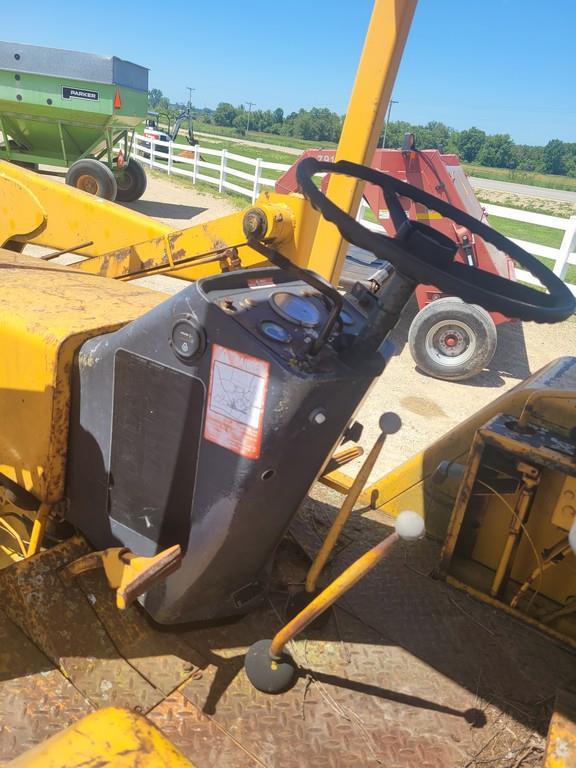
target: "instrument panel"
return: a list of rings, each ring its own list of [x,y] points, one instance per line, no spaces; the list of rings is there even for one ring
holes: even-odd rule
[[[209,300],[247,329],[271,350],[285,359],[303,361],[309,356],[329,316],[332,306],[329,298],[302,281],[296,280],[286,280],[286,274],[277,269],[261,270],[267,277],[245,279],[241,285],[237,277],[234,281],[231,274],[229,290],[222,290],[222,279],[218,284],[218,291],[209,291],[210,281],[203,281],[202,286]],[[344,302],[339,318],[333,328],[326,346],[334,348],[355,338],[366,325],[366,316],[348,294]]]

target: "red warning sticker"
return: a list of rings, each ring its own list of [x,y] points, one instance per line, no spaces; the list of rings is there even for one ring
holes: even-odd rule
[[[249,459],[258,459],[260,455],[263,421],[269,374],[269,363],[249,355],[243,354],[219,345],[214,345],[212,357],[208,402],[204,433],[206,439]]]

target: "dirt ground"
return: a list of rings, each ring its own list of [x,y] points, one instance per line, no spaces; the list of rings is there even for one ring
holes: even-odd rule
[[[516,194],[499,190],[485,189],[481,186],[481,180],[478,180],[475,190],[477,197],[482,202],[528,210],[532,210],[553,216],[564,217],[569,217],[576,214],[576,203],[547,199],[526,195]]]
[[[148,185],[144,196],[139,200],[125,206],[141,213],[161,220],[171,225],[176,229],[180,229],[233,213],[237,210],[233,204],[224,198],[217,197],[198,191],[193,187],[177,183],[167,178],[160,178],[156,175],[148,174]]]
[[[357,418],[365,425],[361,443],[368,450],[378,433],[378,418],[384,411],[394,411],[402,418],[403,428],[389,439],[372,475],[377,477],[424,448],[459,422],[555,358],[576,353],[576,318],[558,325],[548,326],[515,323],[500,328],[498,349],[489,369],[473,379],[462,382],[442,382],[422,375],[416,369],[406,345],[407,333],[415,309],[408,308],[395,334],[396,354],[362,406]],[[236,210],[230,202],[156,176],[151,176],[145,197],[130,207],[180,228],[210,220]],[[173,278],[155,277],[141,281],[153,288],[174,292],[182,289],[182,282]],[[346,471],[352,475],[357,468],[359,462],[348,465]]]

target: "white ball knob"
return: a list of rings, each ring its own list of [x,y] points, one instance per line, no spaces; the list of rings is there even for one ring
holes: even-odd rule
[[[398,515],[395,524],[395,529],[402,540],[412,542],[422,538],[425,533],[425,524],[423,519],[417,512],[410,510],[405,510]]]

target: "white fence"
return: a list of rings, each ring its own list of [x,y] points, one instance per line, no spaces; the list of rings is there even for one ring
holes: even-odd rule
[[[576,265],[576,216],[564,218],[535,213],[489,204],[481,204],[487,214],[509,219],[548,227],[565,231],[561,244],[558,249],[519,239],[511,238],[512,241],[533,255],[543,257],[552,261],[554,273],[567,284],[574,295],[576,295],[576,284],[566,282],[566,275],[569,265]],[[370,228],[376,231],[384,229],[380,225],[364,219],[369,207],[363,200],[357,218]],[[517,280],[539,286],[539,281],[525,270],[515,269]]]
[[[543,257],[554,262],[553,271],[559,277],[565,281],[568,265],[576,265],[576,216],[564,218],[541,214],[489,204],[482,204],[487,214],[526,223],[539,225],[565,231],[559,249],[557,249],[520,239],[511,239],[519,246],[536,256]],[[537,279],[523,270],[516,269],[516,275],[521,281],[533,284],[538,284]],[[569,285],[570,289],[576,296],[576,285]]]
[[[274,188],[279,173],[288,170],[292,165],[265,161],[259,158],[255,159],[233,153],[226,149],[218,150],[198,145],[193,147],[183,144],[153,140],[136,134],[133,152],[148,166],[167,173],[190,177],[193,182],[202,181],[217,186],[219,192],[230,190],[247,197],[254,203],[263,188]],[[512,240],[530,253],[553,261],[553,272],[565,281],[568,265],[576,265],[576,216],[563,218],[540,214],[489,204],[482,205],[487,213],[507,219],[563,230],[564,235],[559,249],[518,239]],[[363,201],[357,218],[373,229],[381,229],[380,225],[365,219],[368,207]],[[515,274],[520,281],[538,285],[537,280],[526,271],[517,269]],[[228,165],[230,161],[243,166],[247,169],[243,170]],[[576,285],[568,284],[572,291],[576,296]],[[265,172],[273,171],[273,177]],[[212,163],[207,158],[217,160]],[[238,184],[241,179],[245,184]]]
[[[137,134],[133,151],[148,166],[168,173],[191,178],[193,182],[202,181],[217,186],[219,192],[229,190],[247,197],[254,203],[263,188],[274,188],[278,172],[272,178],[266,171],[285,172],[292,165],[265,161],[260,158],[255,159],[235,154],[226,149],[216,150],[209,147],[197,145],[193,147],[185,144],[153,140]],[[230,161],[244,166],[247,170],[241,170],[230,165]],[[238,180],[247,182],[243,185],[239,184]]]

